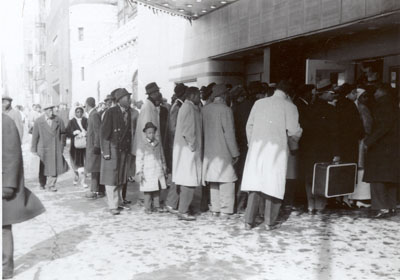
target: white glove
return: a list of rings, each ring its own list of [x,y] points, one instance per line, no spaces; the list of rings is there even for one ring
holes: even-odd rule
[[[81,131],[79,130],[75,130],[73,133],[73,135],[77,135],[81,133]]]

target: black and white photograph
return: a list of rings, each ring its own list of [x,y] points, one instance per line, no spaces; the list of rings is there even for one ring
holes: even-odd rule
[[[2,0],[0,4],[0,93],[2,97],[2,279],[30,280],[400,280],[400,0]]]

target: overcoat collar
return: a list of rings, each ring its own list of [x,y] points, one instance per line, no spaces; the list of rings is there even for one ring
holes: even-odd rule
[[[50,132],[53,134],[57,130],[60,125],[60,119],[58,117],[54,116],[53,120],[52,118],[52,123],[51,127],[48,125],[46,115],[43,115],[39,118],[41,119],[40,122],[41,122],[43,127],[44,127]]]

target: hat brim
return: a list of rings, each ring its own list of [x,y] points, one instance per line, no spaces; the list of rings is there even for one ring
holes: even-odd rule
[[[50,109],[56,107],[53,105],[45,107],[42,109],[45,110]]]
[[[11,102],[12,100],[13,102],[13,99],[9,97],[3,97],[2,100],[7,100]]]
[[[124,94],[118,98],[115,99],[117,103],[120,99],[121,99],[126,96],[129,96],[133,94],[127,92],[127,93]]]

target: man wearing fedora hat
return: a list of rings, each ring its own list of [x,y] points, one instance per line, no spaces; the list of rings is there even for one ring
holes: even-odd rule
[[[11,107],[13,99],[10,96],[4,95],[2,97],[2,105],[3,113],[7,114],[15,123],[17,127],[19,134],[21,142],[22,144],[23,134],[23,123],[22,118],[20,112]]]
[[[131,148],[131,117],[130,106],[131,102],[130,97],[131,94],[124,88],[120,88],[115,91],[115,100],[117,105],[108,109],[104,114],[104,118],[101,127],[101,143],[102,155],[101,164],[100,183],[105,185],[108,200],[108,204],[111,214],[115,215],[120,214],[120,210],[129,207],[123,206],[122,193],[123,186],[127,184],[128,176],[128,154]]]
[[[153,82],[146,85],[145,89],[148,96],[143,105],[140,112],[137,122],[137,127],[140,128],[144,127],[148,122],[152,122],[156,127],[160,127],[160,123],[159,112],[157,108],[161,104],[162,100],[162,96],[160,92],[160,89],[156,83]],[[138,128],[135,137],[134,150],[136,154],[137,149],[141,147],[145,143],[146,139],[145,134]],[[162,145],[162,141],[160,133],[160,128],[156,132],[156,138]]]
[[[40,157],[39,180],[41,189],[46,189],[54,192],[58,190],[55,186],[58,176],[68,171],[69,167],[63,156],[63,150],[65,146],[65,139],[64,134],[66,133],[64,123],[58,116],[54,115],[53,111],[54,105],[50,104],[44,105],[44,114],[35,121],[32,134],[32,142],[31,149],[32,153]]]
[[[306,129],[308,134],[312,135],[312,137],[308,137],[302,141],[302,155],[304,160],[306,188],[308,204],[308,211],[310,214],[319,213],[325,208],[327,201],[325,197],[312,195],[312,183],[314,164],[320,162],[340,161],[339,121],[337,111],[335,107],[335,93],[332,85],[329,79],[323,79],[316,84],[316,89],[313,93],[313,101],[308,110],[307,125]]]
[[[136,132],[134,137],[133,152],[136,157],[139,148],[143,147],[146,142],[146,138],[145,133],[141,130],[148,122],[152,122],[155,126],[159,128],[155,133],[155,137],[160,144],[163,151],[164,145],[161,135],[160,116],[160,112],[159,107],[162,102],[162,97],[159,86],[154,82],[150,82],[152,83],[147,84],[145,88],[148,97],[141,108],[137,122],[137,127]],[[143,202],[143,196],[139,199]]]
[[[225,85],[222,84],[213,86],[210,99],[214,101],[203,108],[202,113],[203,117],[204,137],[203,181],[210,183],[210,195],[212,212],[216,215],[227,216],[233,214],[234,209],[235,195],[235,182],[237,178],[234,166],[238,159],[240,154],[236,140],[233,115],[232,110],[226,105],[225,100],[228,90]]]
[[[168,150],[168,156],[166,154],[167,164],[171,169],[172,163],[172,159],[174,140],[177,122],[178,114],[185,100],[185,92],[188,87],[181,83],[176,85],[174,90],[175,94],[175,100],[170,110],[169,116],[168,127],[168,141],[169,145]],[[177,186],[173,182],[168,192],[166,204],[167,210],[172,213],[177,213],[177,209],[179,200],[179,195]]]
[[[180,193],[176,194],[176,190],[172,189],[178,197],[175,205],[171,205],[170,194],[168,198],[167,210],[172,213],[178,212],[178,219],[190,221],[197,219],[188,213],[189,207],[192,203],[196,187],[200,187],[202,183],[202,154],[203,148],[201,112],[199,107],[200,101],[200,92],[198,88],[194,87],[189,87],[186,91],[186,99],[178,113],[173,151],[173,165],[172,180],[175,184],[180,186]],[[178,211],[175,210],[179,203],[179,207]]]

